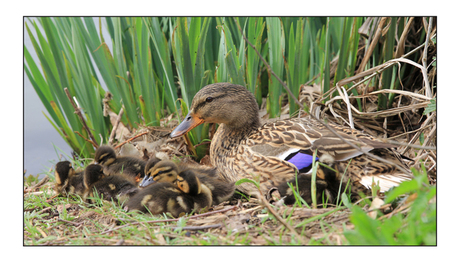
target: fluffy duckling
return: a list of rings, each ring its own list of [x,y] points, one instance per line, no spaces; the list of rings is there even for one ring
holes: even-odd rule
[[[83,183],[83,172],[75,172],[70,161],[61,161],[56,164],[55,169],[55,179],[56,181],[54,190],[58,193],[61,193],[66,195],[73,194],[83,195],[85,189]]]
[[[145,168],[145,175],[143,179],[139,184],[139,187],[146,187],[151,184],[157,182],[166,182],[173,183],[177,180],[177,175],[179,171],[177,166],[174,162],[166,160],[160,161],[156,158],[152,158],[147,161]]]
[[[204,185],[203,185],[192,171],[185,171],[178,174],[176,183],[166,182],[154,182],[145,188],[140,190],[137,194],[130,198],[126,204],[124,209],[128,211],[133,211],[137,210],[144,213],[150,212],[152,215],[165,213],[168,212],[174,217],[178,217],[193,211],[199,211],[204,208],[212,206],[212,192]]]
[[[285,183],[280,184],[278,187],[279,194],[284,197],[284,203],[288,205],[293,204],[296,202],[295,196],[289,184],[291,184],[293,189],[298,192],[300,197],[305,200],[306,203],[310,204],[312,203],[311,188],[311,180],[312,174],[310,173],[307,174],[303,173],[297,176],[297,182],[295,177],[289,181]],[[322,202],[323,194],[327,202],[331,203],[335,201],[337,195],[335,190],[333,191],[327,189],[330,183],[326,182],[334,178],[330,177],[327,177],[327,181],[323,171],[318,168],[317,172],[316,181],[316,202]],[[329,175],[329,172],[326,173]]]
[[[193,170],[185,170],[178,173],[176,184],[180,190],[186,194],[191,197],[194,203],[194,210],[198,211],[204,208],[208,207],[208,208],[212,205],[213,201],[213,196],[212,192],[206,185],[202,183]]]
[[[102,195],[103,199],[109,201],[114,200],[118,200],[118,202],[122,203],[139,191],[136,185],[135,179],[131,176],[119,174],[113,174],[109,176],[106,176],[103,171],[103,166],[95,164],[91,164],[87,166],[84,172],[84,183],[85,189],[84,198],[93,197],[95,191],[100,195]]]
[[[138,181],[144,177],[144,170],[146,162],[143,160],[138,158],[126,156],[121,157],[117,157],[114,149],[110,146],[106,145],[102,145],[97,149],[95,153],[94,162],[103,166],[104,168],[104,173],[107,175],[118,173],[122,173],[136,178]]]
[[[192,211],[193,207],[193,200],[180,190],[178,188],[175,184],[167,182],[161,182],[157,183],[154,183],[145,188],[142,189],[127,201],[124,207],[125,211],[139,211],[143,213],[150,213],[153,215],[169,212],[174,217],[178,217],[183,215]]]
[[[235,186],[233,182],[227,182],[220,179],[216,170],[216,168],[209,168],[198,165],[194,166],[189,164],[180,164],[176,165],[174,162],[165,160],[158,162],[155,160],[150,159],[146,165],[145,171],[146,175],[139,185],[141,187],[145,187],[155,182],[167,182],[174,183],[180,173],[190,170],[196,175],[200,182],[207,186],[211,190],[212,196],[212,204],[216,205],[230,198],[233,194],[235,190]]]
[[[233,182],[228,182],[223,180],[218,177],[217,168],[214,167],[212,168],[197,166],[192,166],[182,165],[181,167],[182,171],[189,170],[193,171],[201,183],[207,186],[211,191],[213,200],[212,205],[217,205],[233,196],[234,192],[236,188]]]

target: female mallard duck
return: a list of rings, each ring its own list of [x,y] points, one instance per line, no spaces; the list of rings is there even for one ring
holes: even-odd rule
[[[201,184],[198,178],[190,171],[184,171],[177,176],[177,180],[175,183],[165,182],[156,182],[139,191],[136,195],[129,199],[124,209],[128,211],[133,211],[137,210],[145,213],[149,212],[154,215],[169,212],[173,217],[178,217],[193,211],[199,211],[204,208],[211,206],[212,200],[212,195],[210,190],[205,185]]]
[[[145,171],[146,175],[139,185],[141,187],[145,187],[156,182],[168,182],[172,183],[176,182],[178,175],[180,176],[182,172],[189,171],[193,172],[202,184],[211,190],[212,196],[212,204],[216,205],[230,198],[233,194],[235,189],[234,182],[227,182],[220,179],[217,176],[216,168],[211,168],[197,165],[195,166],[188,164],[181,163],[177,165],[171,161],[165,160],[158,162],[155,160],[149,160],[146,165]]]
[[[84,198],[93,197],[96,190],[98,195],[101,195],[104,200],[111,201],[113,200],[122,203],[135,194],[139,191],[139,187],[138,189],[134,178],[130,176],[121,174],[113,174],[109,176],[106,176],[103,171],[103,166],[95,164],[91,164],[86,167],[84,174],[84,182],[85,189]]]
[[[205,86],[194,97],[188,114],[180,125],[173,130],[170,136],[174,138],[182,135],[204,122],[220,124],[210,145],[210,156],[212,165],[216,167],[221,177],[227,181],[235,182],[243,178],[259,179],[261,190],[267,191],[271,188],[287,182],[293,179],[295,173],[299,171],[304,173],[310,171],[313,153],[316,149],[320,161],[327,161],[338,170],[337,179],[344,173],[349,161],[351,161],[346,173],[346,177],[351,179],[354,188],[370,187],[372,180],[379,181],[382,191],[412,177],[408,174],[400,172],[394,165],[380,162],[369,157],[343,141],[333,133],[329,131],[325,125],[312,118],[294,118],[286,120],[280,120],[262,125],[258,113],[258,106],[254,96],[243,86],[226,83],[218,83]],[[360,147],[363,151],[375,154],[399,165],[403,165],[398,155],[390,149],[393,145],[384,143],[371,136],[359,131],[329,123],[331,127],[347,141]],[[249,195],[254,188],[251,183],[243,183],[236,188]]]
[[[55,169],[55,177],[56,183],[54,188],[57,193],[61,193],[67,195],[72,194],[83,195],[85,189],[83,183],[83,172],[77,172],[73,169],[72,164],[68,161],[61,161],[56,164]]]
[[[138,181],[144,177],[144,170],[146,162],[144,160],[134,157],[125,156],[123,157],[117,157],[114,149],[110,146],[106,145],[102,145],[96,150],[94,160],[95,164],[101,164],[104,168],[104,173],[107,175],[118,173],[123,173],[130,176],[135,177],[137,181]]]

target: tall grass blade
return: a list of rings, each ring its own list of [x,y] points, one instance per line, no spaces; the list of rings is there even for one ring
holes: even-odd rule
[[[272,17],[266,18],[267,26],[267,35],[269,48],[268,51],[268,62],[272,70],[278,77],[282,78],[284,73],[284,63],[285,39],[284,31],[281,22],[280,18]],[[269,93],[267,101],[267,112],[269,113],[269,117],[272,118],[276,117],[280,115],[280,105],[282,88],[280,82],[274,77],[269,74]]]

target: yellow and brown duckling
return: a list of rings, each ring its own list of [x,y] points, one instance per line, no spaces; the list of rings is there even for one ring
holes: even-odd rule
[[[179,171],[177,166],[174,162],[166,160],[160,161],[156,158],[152,158],[147,161],[145,168],[145,175],[143,179],[139,184],[139,187],[146,187],[151,184],[158,182],[164,182],[175,183]]]
[[[187,164],[182,163],[178,164],[171,161],[165,160],[158,162],[152,159],[147,162],[145,171],[146,175],[139,185],[141,187],[145,187],[156,182],[167,182],[174,183],[179,175],[183,172],[188,171],[193,172],[202,184],[206,185],[212,191],[212,205],[216,205],[230,198],[233,194],[235,190],[234,182],[227,182],[220,179],[217,175],[216,168],[211,168],[203,166]]]
[[[211,189],[206,185],[202,182],[200,180],[194,171],[189,169],[190,170],[184,170],[180,172],[177,177],[176,184],[180,190],[190,197],[193,201],[193,210],[198,211],[204,208],[208,208],[212,205],[213,201],[213,195]]]
[[[397,185],[401,182],[412,178],[410,171],[403,172],[392,164],[385,163],[371,158],[347,143],[357,145],[363,151],[377,155],[407,170],[405,163],[401,160],[401,156],[393,150],[393,145],[385,143],[365,133],[329,122],[328,125],[349,143],[344,141],[333,133],[322,123],[312,118],[295,118],[270,122],[262,125],[259,117],[258,108],[254,95],[243,86],[226,83],[209,84],[202,88],[194,97],[187,115],[181,124],[174,129],[170,136],[174,138],[182,135],[204,122],[220,124],[214,136],[210,146],[210,156],[212,165],[216,167],[220,177],[229,182],[235,182],[243,178],[251,179],[255,176],[259,176],[261,191],[266,192],[293,179],[296,173],[308,173],[311,168],[312,155],[316,150],[319,158],[326,157],[331,158],[332,166],[339,172],[336,177],[341,177],[347,168],[345,183],[350,179],[355,192],[369,190],[372,180],[380,182],[381,191]],[[249,183],[242,183],[237,189],[247,194],[251,194],[254,189],[253,185]]]
[[[60,193],[66,195],[72,194],[83,195],[85,189],[83,183],[83,172],[76,172],[72,166],[71,161],[61,161],[56,164],[55,169],[55,179],[56,181],[54,189],[58,194]]]
[[[117,157],[114,149],[110,146],[106,145],[102,145],[96,150],[94,159],[94,163],[102,165],[104,168],[104,174],[108,175],[120,173],[134,177],[137,181],[141,180],[144,176],[144,171],[146,162],[139,158],[134,157],[124,156]]]
[[[217,205],[224,201],[225,201],[232,197],[235,191],[236,187],[234,182],[225,181],[218,177],[217,168],[213,167],[212,168],[208,167],[200,166],[180,165],[183,171],[178,173],[181,173],[186,170],[190,170],[193,171],[202,184],[206,185],[211,191],[212,195],[213,201],[212,205]]]
[[[128,201],[125,205],[125,210],[130,211],[140,211],[144,213],[159,214],[168,212],[174,217],[178,217],[192,212],[193,211],[197,212],[204,208],[211,206],[212,200],[212,195],[210,190],[200,182],[193,172],[189,171],[184,171],[177,176],[177,180],[175,183],[167,182],[154,182],[141,190],[131,198]]]
[[[105,200],[110,201],[114,200],[120,203],[122,203],[132,196],[138,192],[139,188],[138,189],[134,178],[128,175],[118,174],[113,174],[109,176],[106,176],[103,171],[103,166],[95,164],[91,164],[86,167],[84,174],[84,183],[85,189],[84,198],[94,197],[95,192]]]

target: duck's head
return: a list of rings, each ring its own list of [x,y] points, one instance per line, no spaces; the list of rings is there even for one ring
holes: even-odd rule
[[[114,162],[116,159],[116,155],[115,150],[111,147],[107,145],[102,145],[96,150],[94,159],[94,163],[102,165],[107,166]]]
[[[183,171],[178,174],[176,184],[179,188],[179,189],[185,193],[192,195],[197,195],[201,193],[201,182],[192,170],[187,170]]]
[[[173,183],[176,181],[178,173],[178,169],[177,165],[173,162],[164,160],[159,162],[155,159],[151,159],[146,163],[145,170],[145,175],[144,179],[140,182],[139,187],[145,187],[153,183],[158,182],[168,182]]]
[[[183,135],[195,127],[205,122],[212,123],[224,124],[233,129],[251,128],[260,126],[260,122],[258,114],[258,106],[255,98],[253,94],[247,90],[244,86],[227,83],[218,83],[208,85],[202,88],[194,97],[188,114],[180,125],[176,127],[170,136],[173,138]]]
[[[103,168],[101,165],[95,164],[91,164],[87,166],[84,172],[84,177],[83,179],[85,188],[88,189],[91,185],[100,180],[106,177],[103,172]]]
[[[73,176],[75,173],[75,172],[72,166],[71,162],[67,161],[61,161],[57,163],[55,167],[55,176],[56,184],[59,185],[63,185],[69,177]]]

